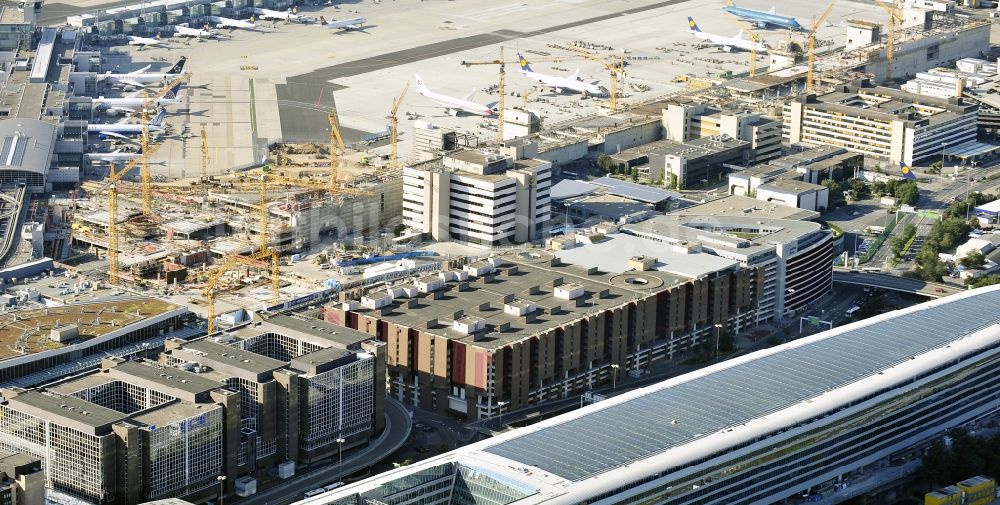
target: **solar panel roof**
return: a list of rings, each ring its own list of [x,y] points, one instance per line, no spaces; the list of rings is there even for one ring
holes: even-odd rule
[[[677,193],[664,190],[632,182],[621,180],[606,176],[591,181],[592,184],[596,184],[608,188],[608,193],[629,198],[647,203],[656,204],[669,199],[679,199],[681,195]]]
[[[578,481],[689,442],[696,439],[768,414],[877,373],[915,355],[944,346],[964,335],[1000,321],[996,309],[1000,301],[1000,289],[930,307],[768,355],[610,406],[567,421],[506,440],[483,450],[573,481]]]

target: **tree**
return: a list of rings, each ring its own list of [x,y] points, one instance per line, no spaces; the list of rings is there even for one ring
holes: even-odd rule
[[[964,267],[970,269],[978,269],[982,268],[986,261],[986,259],[982,253],[978,251],[972,251],[960,260],[960,264]]]
[[[855,200],[860,200],[869,198],[871,195],[868,185],[864,181],[857,179],[852,179],[849,183],[850,190]]]
[[[731,353],[736,350],[735,341],[733,337],[729,332],[720,330],[719,336],[718,349],[719,353]]]
[[[952,483],[951,477],[952,457],[950,451],[941,440],[935,440],[931,444],[926,453],[921,460],[921,466],[918,471],[918,481],[928,484],[930,488]]]
[[[677,175],[673,173],[670,173],[669,178],[669,187],[672,189],[678,189],[678,184],[679,180]]]
[[[882,196],[888,194],[887,187],[886,183],[882,181],[876,181],[872,183],[872,184],[870,189],[871,193],[877,196]]]
[[[637,168],[632,168],[631,171],[631,176],[632,180],[637,182],[639,178],[639,172]]]
[[[612,173],[616,167],[611,157],[607,155],[602,155],[597,158],[596,163],[597,167],[602,173],[607,174]]]
[[[920,195],[915,181],[906,181],[901,183],[896,183],[893,193],[899,204],[911,205],[915,205],[919,199]]]
[[[831,208],[844,201],[843,189],[840,182],[831,179],[827,179],[822,182],[823,186],[827,187],[829,191],[828,202]]]

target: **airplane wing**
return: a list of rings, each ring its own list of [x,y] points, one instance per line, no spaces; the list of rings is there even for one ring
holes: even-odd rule
[[[123,107],[113,106],[112,107],[108,107],[108,109],[106,110],[113,111],[122,112],[126,113],[131,114],[135,112],[134,108]]]
[[[139,87],[145,87],[145,85],[137,80],[125,78],[120,78],[119,77],[118,82],[122,84],[134,86]]]
[[[128,73],[128,75],[137,75],[142,74],[149,70],[151,67],[151,65],[148,65],[144,67],[134,71]]]
[[[345,28],[348,30],[360,30],[362,27],[359,25],[350,24],[345,26]]]
[[[129,140],[130,138],[131,137],[114,132],[113,132],[102,131],[98,133],[103,136],[118,138]]]

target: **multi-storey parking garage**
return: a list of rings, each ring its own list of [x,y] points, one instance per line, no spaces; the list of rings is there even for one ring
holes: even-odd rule
[[[403,468],[388,472],[299,503],[304,505],[480,503],[557,504],[769,504],[896,453],[1000,408],[1000,319],[994,309],[1000,301],[1000,287],[989,287],[885,314],[700,370],[639,390]]]

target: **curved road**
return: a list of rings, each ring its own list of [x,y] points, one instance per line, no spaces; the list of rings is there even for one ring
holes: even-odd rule
[[[960,292],[964,289],[953,285],[928,282],[918,279],[882,274],[836,269],[833,273],[833,282],[836,283],[860,285],[895,291],[911,293],[937,298]]]
[[[282,505],[301,500],[304,492],[330,484],[339,480],[345,475],[350,475],[365,469],[375,464],[396,452],[409,438],[412,427],[410,413],[399,401],[386,397],[385,410],[386,424],[383,433],[369,445],[359,450],[344,454],[342,466],[337,464],[336,455],[331,459],[331,463],[319,469],[297,475],[246,498],[238,499],[235,503],[251,505]],[[235,497],[227,496],[226,503],[231,503]]]

